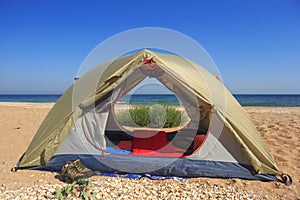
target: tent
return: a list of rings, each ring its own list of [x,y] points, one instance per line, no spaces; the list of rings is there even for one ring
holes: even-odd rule
[[[102,63],[89,71],[81,77],[60,97],[39,128],[28,148],[18,162],[15,169],[38,169],[59,170],[65,162],[80,159],[90,169],[104,173],[125,174],[123,173],[149,174],[155,176],[208,177],[236,178],[262,180],[272,180],[276,181],[278,176],[282,175],[256,129],[243,109],[232,95],[217,78],[199,65],[189,60],[174,54],[159,53],[148,50],[143,50],[134,54],[127,55]],[[141,129],[128,133],[120,127],[114,117],[113,109],[116,102],[147,77],[155,78],[177,95],[190,118],[190,123],[186,126],[177,131],[170,133],[160,130],[151,130]],[[202,119],[202,111],[198,108],[203,108],[208,114]]]

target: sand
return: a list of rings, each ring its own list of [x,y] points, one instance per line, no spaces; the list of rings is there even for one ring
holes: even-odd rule
[[[217,189],[208,191],[213,193],[201,198],[211,197],[216,198],[216,193],[229,186],[236,192],[250,191],[252,199],[300,199],[300,115],[300,107],[293,108],[271,107],[244,107],[258,130],[274,158],[277,165],[284,172],[292,176],[294,182],[290,187],[273,182],[250,181],[237,179],[230,180],[226,179],[208,178],[196,178],[183,181],[174,181],[170,180],[154,181],[147,179],[138,180],[120,179],[118,188],[127,187],[126,185],[135,184],[155,185],[155,187],[162,187],[169,184],[178,184],[182,189],[179,195],[183,195],[185,190],[197,184],[211,185]],[[15,164],[26,149],[39,126],[50,110],[53,104],[29,103],[0,103],[0,136],[1,140],[0,151],[0,185],[2,189],[0,193],[0,199],[6,198],[1,193],[5,193],[5,191],[14,191],[18,194],[17,190],[24,188],[41,186],[57,184],[63,184],[55,178],[56,173],[45,172],[30,170],[20,170],[14,173],[9,171]],[[101,177],[93,177],[94,180],[113,182],[117,178]],[[243,195],[238,197],[243,199]]]

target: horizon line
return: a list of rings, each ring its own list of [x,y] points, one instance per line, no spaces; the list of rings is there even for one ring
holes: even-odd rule
[[[230,93],[233,95],[300,95],[300,93]],[[0,93],[0,95],[62,95],[65,93]],[[154,94],[148,93],[138,93],[133,95],[173,95],[175,93],[158,93]],[[127,92],[126,96],[128,94]],[[132,95],[131,93],[130,95]]]

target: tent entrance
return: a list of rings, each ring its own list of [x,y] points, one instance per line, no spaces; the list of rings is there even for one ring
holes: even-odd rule
[[[110,107],[109,114],[105,130],[106,150],[104,151],[115,154],[122,154],[136,156],[180,157],[192,155],[194,151],[198,150],[204,142],[210,122],[210,115],[209,106],[199,100],[193,92],[188,89],[167,73],[166,73],[156,64],[145,60],[145,64],[134,69],[116,88],[112,93],[111,97],[113,102]]]
[[[198,150],[204,142],[208,131],[210,115],[208,108],[205,104],[199,104],[202,106],[191,105],[191,100],[186,97],[181,98],[176,94],[169,90],[162,84],[158,81],[154,81],[147,78],[139,84],[128,93],[130,94],[125,95],[111,106],[105,132],[106,144],[106,152],[116,154],[121,154],[136,156],[180,157],[192,155],[194,151]],[[154,93],[154,92],[166,90],[166,93]],[[139,93],[139,89],[146,93],[146,94]],[[174,123],[175,119],[180,122]],[[183,93],[177,86],[179,92]],[[148,88],[151,92],[147,93]]]
[[[71,154],[84,154],[100,155],[104,152],[112,154],[124,155],[172,157],[181,157],[193,155],[204,143],[210,123],[210,115],[209,106],[198,99],[196,95],[192,91],[155,65],[154,69],[143,68],[144,64],[131,70],[118,81],[114,89],[102,97],[98,99],[90,106],[84,107],[82,116],[76,120],[74,126],[66,138],[55,153],[55,155],[68,153]],[[127,115],[131,118],[130,113],[128,109],[134,106],[144,106],[156,109],[154,118],[166,117],[167,107],[173,109],[173,112],[180,110],[180,117],[186,116],[186,121],[175,126],[168,128],[159,123],[151,127],[153,120],[153,115],[148,126],[141,125],[125,126],[119,123],[116,111],[116,107],[127,108]],[[141,102],[147,104],[137,105],[135,101],[135,97],[140,98],[143,93],[139,93],[139,89],[144,92],[147,87],[152,90],[146,94],[152,98],[150,102]],[[156,85],[168,93],[154,93],[160,90],[152,87]],[[170,102],[165,100],[171,98],[172,105],[167,104]],[[149,84],[143,85],[147,80]],[[128,93],[130,98],[126,100]],[[160,100],[154,99],[159,96]],[[164,124],[167,120],[163,120]]]

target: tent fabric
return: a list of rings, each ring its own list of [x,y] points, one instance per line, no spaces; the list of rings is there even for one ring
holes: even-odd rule
[[[104,137],[105,129],[106,122],[108,117],[108,112],[98,113],[91,112],[84,114],[81,121],[82,125],[81,124],[82,131],[87,139],[89,141],[95,145],[95,148],[98,149],[105,150],[106,148],[106,141]],[[98,122],[102,122],[103,123],[98,123]]]
[[[142,174],[147,174],[149,173],[154,176],[168,176],[191,177],[211,177],[234,178],[239,178],[253,180],[276,181],[275,177],[271,175],[267,175],[257,174],[253,167],[236,163],[211,161],[201,160],[199,161],[182,158],[150,157],[146,156],[126,156],[108,155],[104,156],[96,155],[62,155],[54,156],[47,165],[42,168],[40,167],[34,169],[60,170],[57,166],[60,166],[66,160],[70,160],[79,159],[83,161],[87,167],[95,171],[99,171],[102,173],[108,173],[123,174],[145,172]],[[155,166],[149,164],[155,162]],[[118,171],[121,167],[123,171]]]
[[[218,170],[217,168],[222,166],[229,170],[229,176],[233,176],[234,172],[229,169],[229,165],[238,171],[241,165],[238,160],[243,159],[258,174],[264,174],[277,175],[281,173],[275,163],[267,148],[246,113],[229,91],[224,86],[221,82],[201,66],[177,55],[157,53],[147,50],[143,50],[135,54],[125,56],[108,61],[97,66],[78,79],[61,97],[49,113],[41,125],[24,155],[20,160],[18,167],[22,168],[38,166],[50,166],[50,163],[56,163],[53,158],[65,155],[65,151],[70,150],[76,151],[72,146],[65,141],[79,143],[73,139],[84,136],[78,136],[75,128],[78,121],[83,120],[83,124],[81,128],[85,126],[90,134],[99,142],[95,147],[103,150],[106,145],[103,139],[103,133],[108,117],[108,109],[119,96],[113,96],[121,93],[121,86],[125,84],[128,91],[144,79],[146,76],[139,72],[139,67],[146,64],[142,61],[153,59],[158,66],[162,69],[164,73],[159,80],[167,86],[171,91],[175,92],[176,88],[196,98],[197,103],[207,104],[211,106],[212,110],[212,120],[220,121],[224,126],[221,135],[229,134],[236,149],[232,150],[230,145],[224,145],[225,138],[221,143],[218,139],[218,135],[214,137],[214,127],[210,127],[211,131],[202,147],[194,154],[179,162],[187,162],[193,165],[198,161],[204,161],[202,149],[210,149],[207,146],[211,143],[212,147],[217,147],[231,155],[234,150],[240,152],[238,156],[229,158],[230,162],[209,160],[204,162],[214,163],[213,170]],[[93,113],[87,112],[97,101],[100,108],[105,109]],[[192,176],[198,174],[198,176],[205,175],[205,172],[201,172],[202,164],[199,169],[192,173]],[[92,135],[95,130],[100,133],[100,136]],[[101,121],[103,125],[95,124],[92,119],[95,121]],[[104,105],[102,103],[107,99],[112,99]],[[227,165],[219,165],[218,163],[231,163]],[[91,146],[91,152],[97,152]],[[236,158],[241,155],[245,156],[242,158]],[[215,139],[215,145],[211,142]],[[115,91],[120,87],[120,91]],[[71,154],[66,154],[66,156],[71,156]]]

